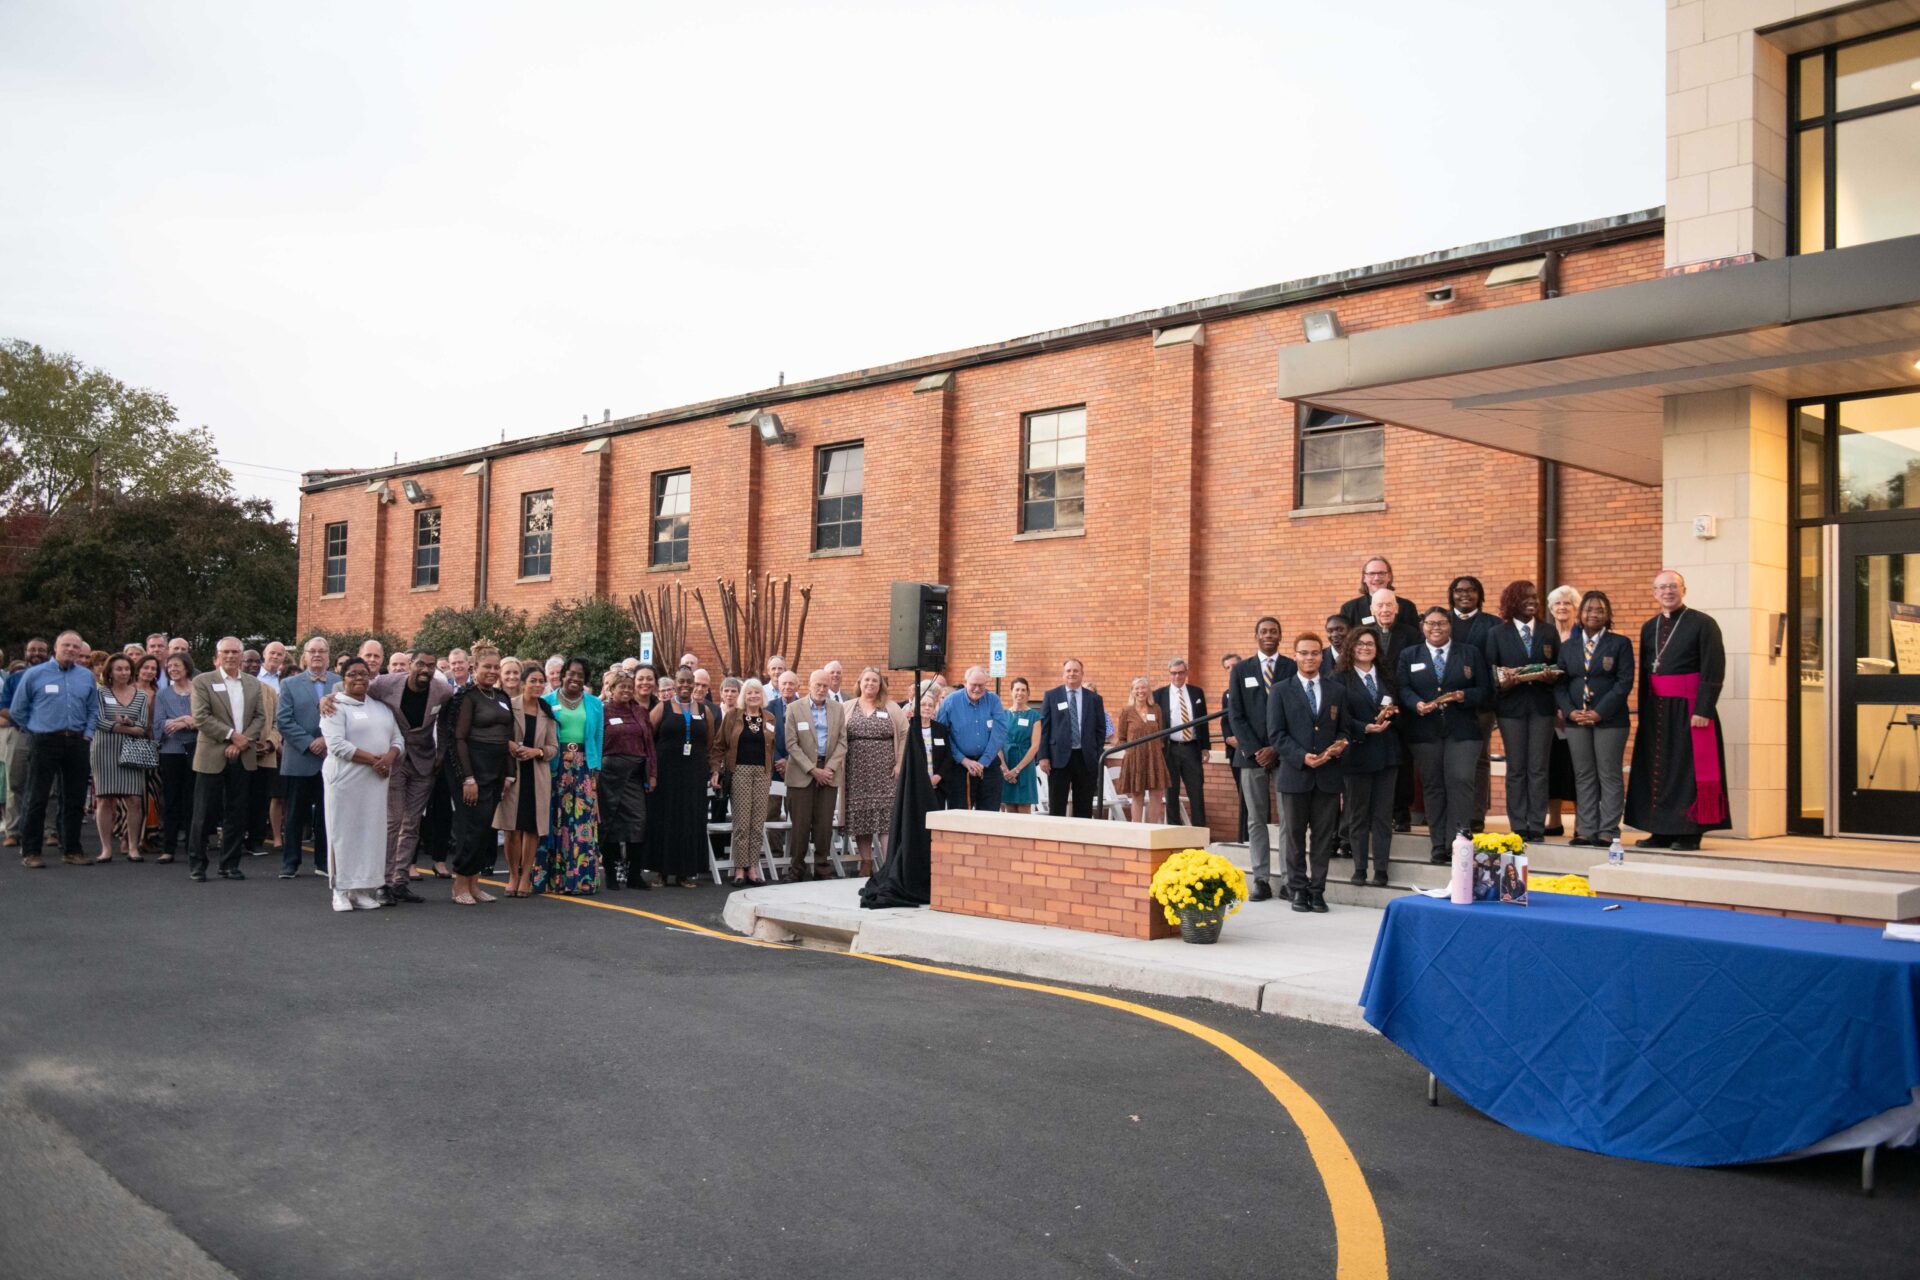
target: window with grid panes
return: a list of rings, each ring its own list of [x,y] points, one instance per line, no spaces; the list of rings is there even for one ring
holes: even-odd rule
[[[1024,423],[1021,532],[1080,530],[1084,523],[1084,478],[1086,451],[1086,409],[1082,406],[1025,415]]]
[[[439,585],[441,524],[441,508],[433,507],[416,511],[413,568],[413,586],[418,587],[433,587]]]
[[[861,443],[822,448],[817,452],[816,491],[815,550],[858,549],[862,543],[864,447]]]
[[[346,584],[347,538],[347,522],[338,522],[325,525],[323,544],[323,594],[330,595],[344,593]]]
[[[690,470],[655,474],[653,482],[653,505],[651,565],[684,565],[688,563],[690,519]]]
[[[1792,253],[1806,254],[1920,233],[1920,24],[1859,38],[1794,56],[1788,71],[1793,137],[1789,147],[1790,237]]]
[[[1384,502],[1384,428],[1376,421],[1317,409],[1303,408],[1299,421],[1299,508],[1312,508]]]
[[[552,490],[523,493],[520,568],[520,578],[550,576],[552,560],[553,497]]]

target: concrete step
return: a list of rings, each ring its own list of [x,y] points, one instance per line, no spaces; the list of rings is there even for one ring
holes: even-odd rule
[[[1897,881],[1833,877],[1773,871],[1729,870],[1698,866],[1679,866],[1647,863],[1595,867],[1589,881],[1598,895],[1730,907],[1742,910],[1854,922],[1912,921],[1920,917],[1920,886]]]

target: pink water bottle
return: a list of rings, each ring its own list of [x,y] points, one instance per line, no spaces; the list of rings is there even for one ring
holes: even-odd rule
[[[1451,901],[1456,904],[1471,904],[1473,900],[1473,855],[1474,849],[1471,836],[1464,828],[1456,837],[1452,847],[1450,894]]]

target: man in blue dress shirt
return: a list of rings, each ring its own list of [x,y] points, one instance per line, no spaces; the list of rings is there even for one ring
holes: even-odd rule
[[[950,769],[941,784],[946,808],[999,811],[1001,784],[998,758],[1005,741],[1005,716],[999,698],[987,689],[987,669],[976,665],[966,671],[964,688],[946,696],[935,717],[936,723],[946,726],[951,757],[960,767]]]
[[[22,827],[23,865],[34,870],[44,865],[40,856],[49,797],[57,777],[63,790],[55,828],[66,864],[87,865],[81,849],[80,836],[90,769],[90,745],[100,711],[99,692],[93,673],[81,660],[87,649],[78,633],[67,630],[56,638],[53,659],[26,670],[8,706],[13,726],[29,735],[30,789]]]
[[[9,729],[5,760],[10,798],[5,814],[5,845],[19,846],[26,800],[30,790],[29,755],[30,740],[23,726],[13,726],[10,709],[13,696],[23,681],[27,670],[48,661],[51,650],[45,638],[35,637],[27,641],[23,656],[27,666],[7,676],[0,688],[0,719]]]

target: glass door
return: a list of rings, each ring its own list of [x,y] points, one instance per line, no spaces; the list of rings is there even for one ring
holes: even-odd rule
[[[1920,837],[1920,521],[1897,519],[1841,525],[1837,572],[1839,636],[1832,666],[1837,676],[1838,694],[1832,713],[1838,717],[1839,834]]]

